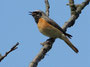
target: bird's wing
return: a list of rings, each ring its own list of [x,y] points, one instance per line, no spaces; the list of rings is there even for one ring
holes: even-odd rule
[[[71,35],[67,33],[56,23],[54,22],[56,21],[54,21],[48,17],[44,19],[47,19],[47,22],[53,26],[58,29],[62,32],[64,33],[62,34],[64,34],[70,38],[73,37]]]

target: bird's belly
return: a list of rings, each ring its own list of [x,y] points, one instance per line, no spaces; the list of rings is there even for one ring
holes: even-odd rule
[[[62,32],[61,32],[56,28],[51,25],[43,20],[39,22],[38,21],[38,26],[39,30],[43,35],[53,38],[60,38],[62,36]]]
[[[58,32],[57,32],[54,30],[52,30],[48,28],[44,29],[42,30],[41,28],[40,32],[44,35],[52,38],[58,38]]]

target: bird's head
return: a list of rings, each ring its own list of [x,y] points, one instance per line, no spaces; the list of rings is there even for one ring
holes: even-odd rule
[[[39,10],[36,10],[32,12],[28,12],[31,14],[28,15],[32,15],[34,18],[37,24],[38,22],[38,20],[42,17],[46,16],[46,15],[43,11]]]

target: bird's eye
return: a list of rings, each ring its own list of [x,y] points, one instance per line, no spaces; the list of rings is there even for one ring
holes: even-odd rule
[[[40,14],[38,11],[37,14]]]
[[[39,13],[37,13],[41,16],[43,14]]]
[[[39,12],[37,12],[37,16],[41,16],[42,14]]]

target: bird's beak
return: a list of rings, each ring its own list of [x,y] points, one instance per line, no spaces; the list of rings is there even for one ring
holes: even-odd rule
[[[29,15],[32,15],[33,12],[29,12]]]

